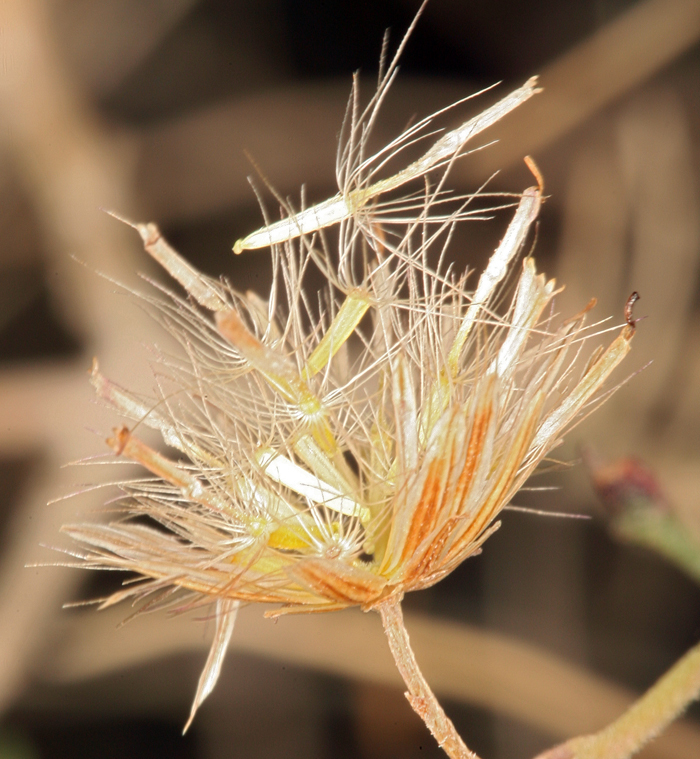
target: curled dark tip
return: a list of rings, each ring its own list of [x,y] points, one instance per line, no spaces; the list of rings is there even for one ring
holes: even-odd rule
[[[625,320],[629,327],[634,330],[639,319],[634,319],[632,315],[633,313],[634,304],[641,298],[637,291],[633,291],[626,302],[624,312]]]

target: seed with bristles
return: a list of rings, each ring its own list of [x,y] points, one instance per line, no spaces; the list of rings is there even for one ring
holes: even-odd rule
[[[537,271],[533,258],[518,259],[542,201],[541,182],[523,192],[501,242],[470,292],[466,275],[456,276],[442,249],[454,226],[466,217],[465,205],[479,198],[460,199],[447,212],[443,192],[426,182],[403,208],[413,207],[413,218],[393,219],[385,230],[376,197],[447,166],[467,140],[534,93],[532,81],[465,125],[442,137],[417,161],[389,179],[375,180],[374,173],[392,151],[380,151],[375,160],[363,158],[364,143],[342,151],[348,163],[340,174],[349,179],[336,198],[243,239],[237,249],[272,244],[273,280],[268,300],[205,277],[169,246],[154,225],[135,224],[147,251],[187,291],[185,299],[172,294],[155,302],[159,319],[180,342],[182,356],[164,360],[155,397],[150,403],[105,378],[95,362],[90,378],[99,396],[132,422],[156,429],[175,454],[166,455],[149,447],[126,425],[108,440],[116,455],[141,463],[150,477],[123,484],[125,516],[111,524],[65,526],[64,530],[84,546],[80,566],[137,572],[142,580],[128,585],[104,603],[126,599],[179,608],[215,603],[215,637],[189,719],[216,682],[239,602],[280,603],[276,614],[339,609],[355,605],[369,610],[405,593],[432,585],[477,551],[497,526],[496,518],[551,448],[588,407],[629,349],[634,327],[630,325],[578,375],[576,361],[588,336],[585,312],[559,325],[554,316],[555,283]],[[339,223],[337,248],[313,233],[329,223]],[[319,293],[309,291],[307,274],[315,266],[328,281]],[[350,128],[350,140],[367,139],[361,123]],[[394,143],[394,152],[418,135],[415,128]]]

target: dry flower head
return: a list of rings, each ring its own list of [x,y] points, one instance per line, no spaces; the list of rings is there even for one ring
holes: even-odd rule
[[[354,86],[339,153],[337,197],[284,218],[237,242],[235,251],[271,245],[273,280],[267,299],[202,275],[168,246],[154,225],[136,225],[147,250],[187,292],[186,298],[165,290],[152,300],[160,320],[182,346],[180,358],[165,357],[157,368],[157,396],[147,401],[102,376],[96,362],[90,376],[98,395],[131,421],[158,430],[173,453],[169,457],[149,447],[124,425],[108,441],[116,454],[144,465],[150,477],[122,483],[125,515],[110,523],[76,524],[63,529],[82,546],[78,566],[137,572],[140,578],[102,602],[103,607],[128,598],[146,608],[185,609],[213,603],[216,622],[213,642],[189,719],[216,683],[240,602],[280,603],[275,614],[335,610],[356,605],[368,610],[410,591],[431,586],[476,552],[499,524],[494,520],[566,430],[600,397],[600,388],[629,350],[634,325],[626,325],[607,348],[593,354],[583,372],[576,367],[586,339],[585,312],[561,322],[554,311],[555,282],[536,272],[534,259],[519,257],[542,200],[541,182],[522,192],[503,239],[470,290],[466,273],[455,272],[447,253],[452,228],[473,213],[478,196],[455,199],[445,193],[445,182],[452,164],[469,140],[536,92],[534,79],[457,129],[443,135],[416,161],[390,178],[378,178],[388,160],[424,135],[433,117],[418,123],[377,154],[365,156],[367,137],[396,71],[396,58],[381,74],[378,91],[363,111]],[[319,271],[327,283],[318,296],[305,285],[311,268]],[[382,196],[412,181],[411,195],[384,201]],[[337,224],[335,237],[318,230]]]

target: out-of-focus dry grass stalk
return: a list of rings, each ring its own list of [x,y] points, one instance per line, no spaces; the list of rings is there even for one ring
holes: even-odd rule
[[[52,296],[72,329],[88,343],[111,355],[110,361],[126,366],[132,347],[124,332],[134,330],[148,334],[147,320],[108,305],[113,288],[94,274],[94,270],[106,267],[124,282],[133,282],[138,264],[128,237],[99,211],[100,205],[128,207],[130,146],[106,134],[86,101],[72,83],[55,48],[46,4],[38,0],[9,0],[0,6],[0,25],[3,31],[3,74],[0,78],[0,144],[6,161],[12,164],[37,213],[51,274]],[[44,574],[40,581],[23,567],[38,545],[55,542],[51,535],[72,511],[71,506],[45,506],[61,489],[68,490],[75,477],[60,467],[66,461],[85,455],[84,441],[78,432],[92,422],[90,394],[85,387],[85,367],[82,362],[70,365],[21,367],[0,376],[0,449],[17,456],[21,449],[43,453],[42,466],[17,506],[0,568],[0,706],[8,704],[24,681],[27,667],[44,646],[47,626],[76,580],[66,573]],[[72,254],[87,264],[93,272],[71,261]]]
[[[18,175],[39,219],[54,300],[72,329],[135,387],[141,384],[129,362],[136,334],[147,343],[153,325],[111,295],[114,288],[70,260],[70,254],[128,284],[144,265],[131,237],[98,210],[101,205],[140,215],[155,210],[159,218],[182,218],[222,208],[249,195],[244,160],[223,161],[215,137],[225,132],[228,146],[242,144],[273,109],[286,107],[289,115],[276,118],[255,147],[256,157],[265,158],[265,145],[291,138],[290,164],[278,168],[283,192],[324,170],[311,159],[316,154],[331,168],[340,111],[345,102],[346,86],[291,91],[283,97],[259,96],[147,130],[136,139],[107,132],[58,51],[49,12],[62,11],[38,0],[5,0],[0,7],[3,70],[0,79],[0,164]],[[671,92],[651,91],[610,117],[616,127],[605,135],[594,131],[580,147],[569,181],[560,269],[572,300],[578,302],[572,283],[579,281],[587,297],[608,281],[601,311],[614,311],[630,280],[627,229],[634,230],[633,277],[655,319],[643,323],[657,364],[639,383],[632,414],[621,395],[611,404],[604,436],[634,432],[642,452],[667,453],[659,469],[677,504],[689,504],[688,520],[700,521],[693,499],[698,485],[697,462],[683,442],[700,420],[696,370],[700,365],[700,330],[692,310],[692,282],[698,267],[697,195],[686,116]],[[15,368],[0,374],[0,452],[43,452],[42,468],[16,505],[0,568],[0,708],[11,703],[30,675],[38,678],[52,657],[56,631],[66,629],[58,608],[78,578],[71,572],[25,570],[39,543],[53,544],[59,525],[76,510],[72,504],[45,506],[47,500],[69,490],[77,477],[59,466],[94,449],[94,436],[81,431],[100,424],[86,379],[87,359],[78,362]],[[700,6],[693,2],[650,0],[633,7],[588,42],[541,72],[548,93],[502,135],[502,146],[482,155],[499,166],[546,145],[640,83],[695,42],[700,34]],[[448,645],[467,651],[478,643],[468,633],[409,620],[409,627],[428,676],[439,693],[482,703],[563,736],[601,728],[630,696],[537,652],[537,677],[530,677],[533,653],[481,633],[484,649],[471,663],[506,661],[520,684],[472,670],[431,671],[431,652]],[[304,631],[298,637],[275,635],[277,628],[259,626],[248,635],[251,614],[240,627],[237,643],[265,656],[277,655],[349,676],[367,677],[361,665],[372,648],[384,652],[383,642],[371,644],[379,630],[353,632],[365,619],[322,620],[321,625],[336,624],[328,639],[363,644],[362,654],[335,665],[310,629],[319,619],[284,621]],[[120,654],[119,666],[130,665],[153,653],[154,640],[162,652],[200,643],[198,628],[150,618],[112,635],[113,620],[108,616],[80,621],[70,633]],[[700,754],[697,729],[680,724],[641,755],[689,759]],[[685,351],[686,383],[680,383],[664,439],[650,433],[655,413],[669,398],[668,383],[677,376],[680,350]],[[81,673],[80,664],[66,653],[55,662],[62,677]],[[397,682],[387,654],[385,664],[370,662],[382,680]],[[88,667],[90,648],[84,648],[83,675],[107,670],[114,662]],[[133,201],[132,172],[149,177]],[[463,164],[471,177],[487,169],[478,162]],[[529,682],[542,690],[521,697],[518,688]],[[81,503],[84,511],[100,505],[100,495]],[[316,116],[302,123],[294,114],[311,109]],[[632,51],[623,66],[614,66],[621,50]],[[140,57],[158,40],[157,33],[142,44]],[[599,251],[599,260],[582,257],[581,252]],[[592,270],[598,273],[593,288],[585,280]],[[111,85],[95,78],[95,91]]]
[[[700,240],[700,199],[694,166],[695,146],[678,94],[668,89],[654,88],[631,100],[608,121],[609,130],[597,129],[577,147],[568,183],[559,265],[560,276],[573,284],[566,295],[570,302],[580,302],[593,279],[603,285],[599,290],[601,306],[609,309],[633,283],[644,295],[643,312],[652,316],[644,322],[645,340],[639,343],[640,366],[652,361],[629,397],[612,398],[605,427],[593,419],[589,428],[591,440],[606,438],[609,450],[631,450],[622,437],[634,440],[634,454],[652,462],[654,468],[679,513],[691,530],[700,531],[700,512],[695,505],[700,479],[695,452],[697,426],[700,421],[696,369],[700,355],[697,341],[698,317],[695,307]]]
[[[297,190],[299,171],[310,182],[316,177],[330,178],[336,146],[335,136],[346,102],[347,83],[340,82],[338,86],[314,85],[268,93],[206,109],[165,126],[157,126],[143,133],[139,158],[143,203],[161,218],[195,215],[250,198],[246,177],[251,168],[239,151],[222,156],[217,147],[222,136],[233,144],[244,144],[261,161],[282,142],[290,146],[274,169],[276,188],[283,192]],[[515,114],[509,123],[495,127],[489,137],[500,142],[460,165],[458,173],[466,188],[519,161],[527,154],[535,155],[616,99],[625,95],[690,48],[700,36],[700,4],[683,0],[647,0],[637,3],[584,42],[537,73],[545,93]],[[432,83],[398,81],[394,95],[407,104],[401,118],[416,111],[429,112],[441,102],[445,104],[465,95],[448,82],[437,91]],[[396,134],[397,124],[378,124],[388,134]],[[452,34],[459,29],[452,18],[444,27]],[[303,121],[305,129],[289,131],[288,125]],[[256,130],[255,123],[265,123],[265,130]],[[383,132],[377,138],[384,143]]]
[[[514,163],[522,152],[535,154],[584,121],[615,99],[625,95],[694,45],[700,35],[700,4],[683,0],[646,0],[632,5],[629,10],[540,72],[540,84],[549,95],[524,108],[513,122],[502,125],[496,134],[500,144],[464,168],[473,176]]]
[[[632,692],[531,645],[473,627],[407,614],[406,622],[416,654],[427,679],[440,697],[466,701],[536,726],[556,739],[600,730],[630,706],[636,697]],[[287,617],[271,627],[256,609],[242,610],[231,645],[232,650],[299,664],[345,677],[356,677],[398,688],[402,683],[375,618],[355,610],[333,615]],[[156,616],[145,616],[117,630],[123,615],[118,608],[101,614],[85,614],[60,623],[54,657],[44,674],[50,682],[75,682],[188,650],[204,651],[208,644],[188,618],[172,619],[164,627]],[[643,752],[644,759],[695,759],[700,751],[700,727],[679,721]],[[403,719],[410,724],[410,713],[403,702]]]

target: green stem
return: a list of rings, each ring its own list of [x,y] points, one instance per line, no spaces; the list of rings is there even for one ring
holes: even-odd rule
[[[612,521],[613,530],[624,540],[638,544],[654,550],[686,572],[691,578],[700,584],[700,542],[687,526],[672,512],[666,512],[647,506],[637,506],[633,504]]]
[[[665,497],[655,475],[641,460],[630,457],[607,462],[598,457],[592,449],[584,448],[581,453],[607,517],[612,531],[622,540],[640,545],[653,550],[687,573],[694,580],[700,584],[700,538],[680,517]]]
[[[391,652],[401,675],[408,689],[405,695],[415,712],[419,715],[442,748],[451,759],[480,759],[475,753],[468,749],[457,732],[452,722],[446,715],[419,669],[410,645],[409,637],[404,624],[400,597],[391,597],[374,607],[380,614]]]
[[[627,759],[635,754],[649,741],[655,737],[683,711],[700,693],[700,643],[684,656],[645,694],[620,718],[596,734],[572,739],[540,755],[535,759]]]

